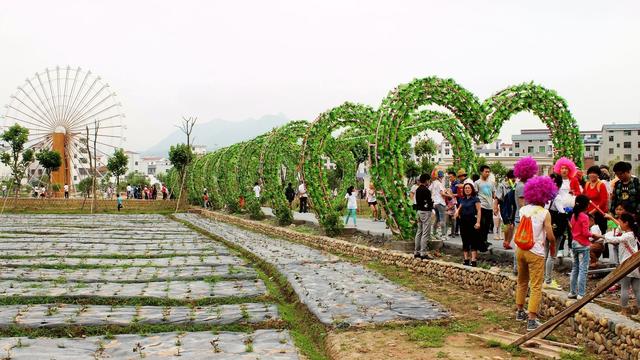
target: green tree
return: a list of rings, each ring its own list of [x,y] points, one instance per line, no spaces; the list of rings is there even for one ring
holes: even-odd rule
[[[417,141],[414,147],[414,152],[416,156],[420,158],[425,157],[429,157],[437,153],[437,144],[433,140],[429,138],[425,138]]]
[[[143,186],[150,186],[150,183],[147,177],[142,174],[138,172],[130,172],[130,173],[126,175],[125,179],[126,183],[131,185],[134,186],[138,185]]]
[[[190,146],[186,144],[179,144],[170,146],[169,155],[169,159],[171,163],[178,171],[180,175],[180,187],[178,196],[178,200],[176,206],[176,213],[179,208],[185,181],[187,167],[192,161],[194,157]]]
[[[0,139],[6,143],[9,147],[9,151],[3,152],[0,156],[0,161],[10,168],[14,182],[16,186],[15,191],[15,196],[18,196],[22,179],[25,175],[27,169],[34,159],[34,153],[32,149],[24,149],[25,144],[28,140],[29,131],[28,129],[17,124],[15,124],[2,133]]]
[[[420,168],[416,162],[412,160],[410,160],[406,162],[405,167],[405,175],[410,184],[411,183],[416,179],[416,178],[420,176],[421,169]]]
[[[80,193],[86,198],[87,198],[92,191],[92,187],[93,181],[92,177],[86,177],[78,183],[77,188]]]
[[[507,168],[499,161],[498,161],[491,164],[490,165],[491,172],[495,175],[496,179],[496,180],[500,180],[504,178],[507,172]]]
[[[62,158],[61,154],[57,151],[53,150],[42,149],[34,156],[39,163],[45,170],[48,178],[47,184],[51,186],[51,172],[59,168],[62,164]]]
[[[116,177],[116,191],[120,191],[120,177],[125,174],[128,169],[127,167],[128,163],[128,156],[124,153],[123,149],[115,149],[113,156],[109,158],[107,165],[108,170]]]
[[[355,141],[350,149],[356,161],[356,165],[364,162],[368,159],[369,151],[369,147],[367,141]]]

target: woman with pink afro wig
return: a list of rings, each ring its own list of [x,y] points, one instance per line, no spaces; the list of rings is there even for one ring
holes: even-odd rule
[[[563,180],[568,180],[569,182],[570,193],[575,196],[580,195],[581,191],[579,180],[576,176],[578,172],[578,169],[573,161],[565,157],[562,157],[556,161],[553,169],[555,173],[560,175]],[[561,190],[562,193],[562,187]]]

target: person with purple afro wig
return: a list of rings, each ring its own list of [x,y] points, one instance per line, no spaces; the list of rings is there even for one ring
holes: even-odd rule
[[[538,174],[538,167],[537,163],[530,155],[519,160],[514,166],[514,175],[522,181],[525,182],[529,179]]]
[[[549,176],[537,176],[532,178],[525,184],[524,193],[524,198],[526,203],[534,205],[543,206],[555,197],[558,192],[558,189],[554,181]]]
[[[516,253],[517,264],[516,313],[516,320],[527,321],[527,331],[535,330],[540,324],[537,317],[542,297],[542,287],[545,270],[545,254],[547,244],[553,257],[556,252],[555,240],[550,213],[544,206],[548,201],[553,199],[558,190],[553,180],[546,176],[536,176],[527,181],[524,188],[524,199],[528,204],[519,209],[522,225],[530,224],[530,229],[522,229],[532,236],[533,246],[529,248],[517,248]],[[524,310],[525,299],[529,291],[528,312]]]

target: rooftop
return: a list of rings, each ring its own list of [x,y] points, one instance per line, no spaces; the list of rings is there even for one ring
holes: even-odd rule
[[[602,126],[602,130],[640,130],[640,123],[633,123],[629,124],[605,124]]]

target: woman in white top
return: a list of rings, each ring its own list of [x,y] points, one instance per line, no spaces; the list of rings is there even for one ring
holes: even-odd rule
[[[356,226],[356,217],[357,203],[357,199],[355,191],[353,186],[350,186],[347,190],[346,194],[345,195],[345,199],[347,199],[347,214],[345,220],[345,225],[347,224],[350,217],[351,217],[352,215],[353,219],[354,226]]]
[[[366,196],[367,202],[372,211],[373,219],[373,221],[380,221],[377,205],[376,190],[374,185],[371,181],[371,183],[369,183],[369,187],[367,190]]]
[[[621,230],[614,230],[610,231],[605,234],[605,243],[619,244],[619,259],[621,263],[626,260],[638,251],[637,240],[633,230],[635,226],[635,221],[632,215],[627,213],[623,213],[617,222]],[[629,289],[632,288],[635,296],[637,306],[640,307],[640,272],[637,268],[620,281],[621,287],[621,299],[622,313],[627,316],[629,313],[628,303],[629,299]],[[615,221],[615,219],[608,214],[608,218]]]

